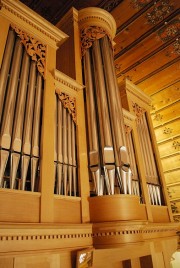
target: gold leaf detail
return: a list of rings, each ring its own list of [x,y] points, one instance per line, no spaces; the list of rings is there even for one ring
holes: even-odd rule
[[[43,44],[39,41],[34,38],[14,25],[11,25],[11,26],[17,34],[21,40],[21,42],[24,46],[26,50],[26,51],[31,58],[32,60],[36,61],[37,68],[41,75],[45,78],[45,74],[46,56],[46,45]]]

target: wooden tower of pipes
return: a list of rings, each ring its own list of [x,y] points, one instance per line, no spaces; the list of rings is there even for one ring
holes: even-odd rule
[[[99,8],[86,8],[78,11],[73,7],[55,27],[17,0],[0,0],[0,7],[0,187],[0,267],[12,268],[47,267],[81,268],[85,267],[104,268],[169,268],[172,255],[177,250],[177,225],[173,221],[164,179],[149,112],[151,101],[149,97],[128,80],[118,85],[115,72],[113,56],[113,39],[116,33],[116,25],[112,16],[106,11]]]

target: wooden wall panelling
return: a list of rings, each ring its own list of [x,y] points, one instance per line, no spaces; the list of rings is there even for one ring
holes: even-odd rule
[[[178,119],[176,120],[175,120],[169,123],[165,124],[162,126],[158,127],[154,129],[157,142],[159,145],[162,142],[166,141],[171,139],[172,141],[172,138],[175,138],[179,136],[179,128],[180,120]]]
[[[161,68],[165,65],[169,65],[176,61],[178,57],[178,53],[173,53],[168,56],[167,52],[168,53],[172,53],[170,52],[173,51],[173,46],[177,41],[172,42],[170,45],[156,53],[152,55],[142,62],[130,70],[126,72],[125,71],[123,72],[127,77],[131,77],[130,78],[133,83],[135,83],[140,80],[147,76],[149,76],[157,70]]]
[[[173,12],[174,8],[167,9],[162,16],[160,16],[156,15],[156,10],[154,13],[154,11],[157,7],[160,4],[163,9],[163,1],[161,0],[147,10],[143,13],[131,23],[131,22],[121,31],[117,34],[114,40],[116,44],[116,53],[117,53],[121,50],[127,47],[132,43],[145,34],[146,34],[146,36],[154,30],[153,28],[159,23],[161,22]],[[180,4],[176,2],[177,3],[173,6],[177,9],[180,5]],[[141,29],[140,31],[138,30]]]
[[[180,147],[179,142],[179,137],[176,137],[171,140],[167,140],[167,142],[161,143],[158,145],[158,149],[160,154],[160,158],[171,156],[173,156],[175,154],[179,153],[180,148],[178,147]]]
[[[153,94],[159,91],[159,90],[171,85],[173,83],[177,81],[178,81],[180,65],[178,61],[168,67],[156,73],[145,80],[141,82],[136,83],[144,92],[151,96]],[[160,76],[164,77],[165,78],[161,80],[157,78]]]
[[[166,172],[164,173],[167,186],[169,186],[169,184],[177,183],[179,182],[180,174],[180,168],[174,170],[172,170],[168,172]]]
[[[167,87],[152,95],[151,96],[152,101],[151,105],[152,107],[151,114],[153,114],[162,109],[169,106],[170,105],[174,103],[179,101],[180,99],[180,83],[179,81],[174,83],[168,87]]]
[[[179,118],[180,102],[178,102],[178,101],[174,103],[165,108],[163,108],[157,113],[153,116],[152,115],[152,120],[154,128],[155,128],[164,124],[170,122]]]

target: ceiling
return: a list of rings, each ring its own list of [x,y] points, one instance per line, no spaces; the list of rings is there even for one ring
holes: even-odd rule
[[[114,40],[116,44],[115,47],[115,65],[118,81],[122,80],[126,77],[139,87],[152,98],[152,119],[166,181],[169,191],[170,199],[172,203],[175,218],[180,221],[180,125],[179,117],[180,111],[180,50],[180,17],[179,12],[180,4],[180,0],[156,0],[158,1],[144,0],[83,0],[50,0],[20,0],[25,4],[55,25],[72,6],[79,10],[86,7],[95,6],[105,9],[111,13],[116,20],[117,28],[117,34]]]

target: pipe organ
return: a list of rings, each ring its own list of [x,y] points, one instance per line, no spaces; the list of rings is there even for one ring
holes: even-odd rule
[[[0,92],[1,100],[0,109],[0,149],[1,158],[0,181],[1,187],[5,188],[25,190],[38,191],[40,147],[40,140],[42,109],[43,83],[42,75],[38,70],[35,62],[28,53],[17,32],[16,28],[10,27],[4,53],[0,75]]]
[[[77,172],[76,145],[76,126],[75,124],[76,120],[76,116],[74,112],[74,105],[75,101],[74,98],[69,98],[68,95],[61,92],[60,94],[56,94],[56,114],[55,119],[56,117],[55,127],[56,125],[55,134],[55,193],[58,194],[63,195],[76,196],[78,188]],[[70,103],[72,107],[69,108],[70,105],[66,105]]]
[[[160,163],[149,118],[149,97],[129,81],[125,80],[122,84],[116,79],[113,57],[113,41],[116,31],[115,19],[106,11],[99,8],[86,8],[79,11],[72,8],[55,27],[17,0],[0,0],[0,182],[0,267],[12,268],[27,267],[81,267],[87,256],[90,267],[99,268],[129,267],[134,268],[168,268],[171,257],[177,246],[177,225],[173,222]],[[90,190],[89,180],[93,181],[93,194]]]
[[[116,82],[113,60],[112,47],[111,43],[105,33],[101,33],[101,29],[97,27],[92,27],[87,30],[92,34],[102,36],[102,38],[94,40],[91,47],[83,51],[84,76],[86,87],[87,123],[88,127],[89,155],[89,163],[91,174],[93,178],[97,195],[104,195],[102,194],[114,195],[114,190],[115,180],[118,181],[120,192],[126,194],[131,194],[131,171],[129,163],[129,158],[125,141],[125,133],[121,105],[118,96],[118,88]],[[86,31],[81,30],[82,42],[86,35]]]
[[[133,103],[133,107],[134,111],[137,116],[137,129],[139,136],[140,146],[144,164],[145,168],[147,185],[150,201],[152,205],[160,205],[162,204],[161,199],[162,193],[161,195],[160,188],[160,184],[158,176],[158,171],[156,165],[156,161],[154,155],[150,134],[147,121],[146,113],[145,109],[140,108],[136,103]]]

